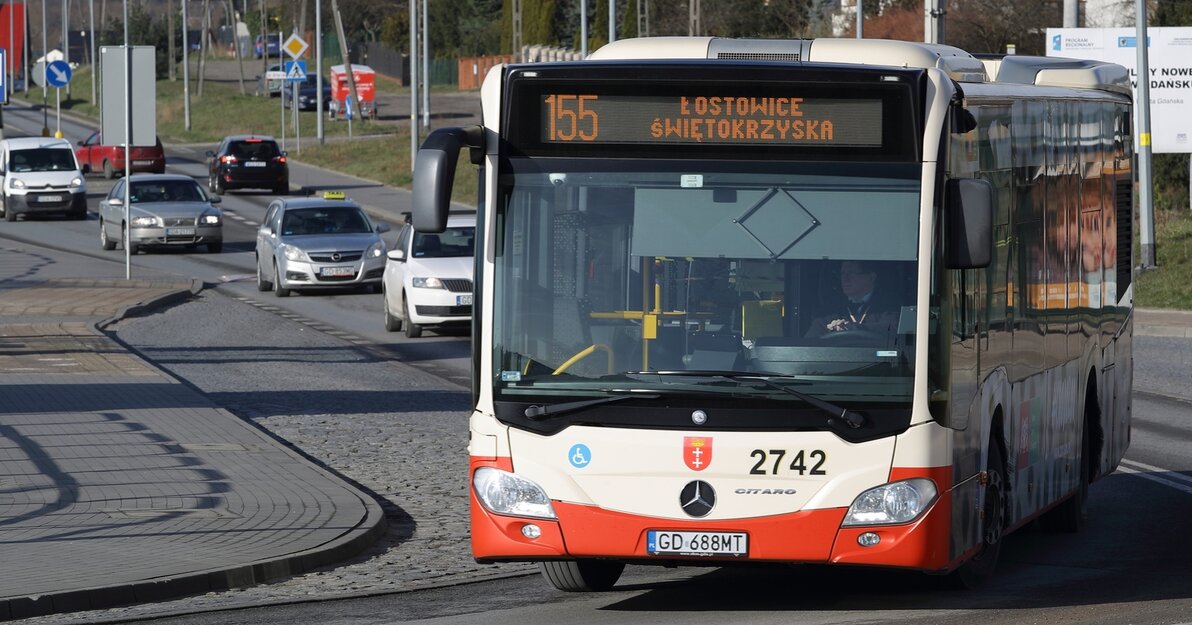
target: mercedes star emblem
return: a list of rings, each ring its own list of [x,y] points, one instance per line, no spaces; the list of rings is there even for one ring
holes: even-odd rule
[[[682,489],[680,497],[680,504],[683,510],[691,517],[701,518],[709,514],[714,507],[716,500],[715,492],[712,486],[706,482],[697,480],[689,483]]]

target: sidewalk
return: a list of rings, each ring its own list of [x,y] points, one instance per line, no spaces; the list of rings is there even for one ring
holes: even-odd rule
[[[204,396],[137,357],[100,331],[118,320],[184,301],[202,285],[164,275],[127,281],[81,260],[40,261],[49,257],[38,248],[0,239],[0,546],[0,620],[136,603],[253,584],[340,561],[364,549],[386,530],[382,511],[373,499],[261,431],[209,402]]]

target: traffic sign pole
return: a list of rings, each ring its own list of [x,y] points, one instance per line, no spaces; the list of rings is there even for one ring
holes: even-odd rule
[[[45,75],[46,89],[49,85],[56,88],[56,131],[54,136],[57,138],[62,138],[63,134],[61,130],[61,88],[69,85],[72,77],[72,71],[68,63],[62,60],[58,60],[48,63],[45,67]],[[48,136],[48,127],[43,129],[43,136]]]

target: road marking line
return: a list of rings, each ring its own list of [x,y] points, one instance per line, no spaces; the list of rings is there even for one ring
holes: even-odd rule
[[[1180,474],[1149,465],[1132,461],[1123,460],[1119,466],[1118,470],[1128,474],[1132,474],[1137,476],[1180,491],[1192,495],[1192,480]],[[1164,475],[1155,475],[1159,473]]]

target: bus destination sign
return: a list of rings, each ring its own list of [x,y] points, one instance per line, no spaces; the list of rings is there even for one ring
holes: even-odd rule
[[[881,98],[863,99],[784,96],[650,95],[620,95],[548,92],[541,94],[540,141],[546,144],[619,144],[810,145],[865,148],[883,146],[883,102]]]

